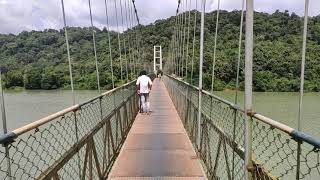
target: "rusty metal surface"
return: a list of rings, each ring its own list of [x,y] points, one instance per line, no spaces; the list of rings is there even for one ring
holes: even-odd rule
[[[205,179],[199,160],[194,158],[196,155],[186,133],[186,132],[163,83],[155,80],[150,97],[150,101],[152,112],[150,115],[145,115],[139,114],[136,119],[129,133],[126,141],[112,170],[108,179],[116,180],[120,180],[124,179],[133,180],[139,179],[144,180],[154,179],[155,180],[163,180],[161,179],[173,180]]]

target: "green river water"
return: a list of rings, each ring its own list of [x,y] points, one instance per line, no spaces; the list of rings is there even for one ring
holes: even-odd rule
[[[22,126],[40,118],[48,115],[72,105],[71,92],[66,90],[44,91],[41,90],[37,91],[5,91],[5,101],[6,105],[8,129],[11,130]],[[297,128],[298,116],[298,111],[299,93],[267,92],[255,92],[253,95],[253,106],[255,111],[261,114],[265,115],[294,128]],[[303,110],[302,130],[320,139],[320,93],[306,93],[304,97]],[[83,102],[95,96],[99,93],[96,91],[82,90],[84,91],[76,91],[76,103]],[[234,92],[230,91],[222,91],[220,92],[215,92],[215,94],[232,102],[234,101]],[[239,98],[239,103],[243,106],[243,92],[241,92]],[[2,122],[0,125],[2,132]]]

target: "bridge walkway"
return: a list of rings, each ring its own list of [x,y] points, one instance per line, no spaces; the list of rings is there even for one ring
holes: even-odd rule
[[[196,158],[196,154],[181,121],[175,108],[163,83],[157,79],[154,82],[152,91],[150,95],[150,100],[152,112],[150,115],[146,115],[138,114],[125,142],[110,174],[109,179],[113,180],[150,179],[166,179],[170,180],[179,179],[188,180],[205,179],[204,173],[201,167],[200,161]]]

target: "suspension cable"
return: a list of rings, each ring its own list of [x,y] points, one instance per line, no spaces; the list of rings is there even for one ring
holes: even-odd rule
[[[112,52],[111,39],[110,32],[109,21],[107,0],[104,0],[105,4],[106,21],[107,31],[109,51],[110,65],[111,76],[112,82],[112,89],[114,89],[115,88],[113,67],[113,61]]]
[[[187,39],[186,54],[186,80],[187,82],[188,74],[188,69],[189,53],[189,47],[190,31],[190,23],[191,19],[190,21],[191,15],[191,10],[189,7],[188,12],[188,18],[187,33]],[[191,6],[191,0],[189,0],[189,6]],[[187,3],[187,0],[186,1]]]
[[[131,9],[132,7],[132,13],[134,14],[135,18],[134,17],[133,20],[135,19],[136,21],[137,26],[134,31],[135,31],[136,50],[137,60],[140,65],[144,63],[141,63],[141,61],[142,61],[141,56],[142,58],[144,53],[142,49],[140,49],[140,45],[141,45],[139,33],[140,29],[140,22],[136,7],[135,2],[135,0],[132,0],[132,4]],[[141,51],[142,53],[142,54],[140,53]],[[135,24],[134,22],[133,24]]]
[[[134,55],[135,51],[134,52],[135,48],[133,41],[134,43],[134,35],[135,37],[133,26],[134,28],[133,20],[134,22],[133,17],[132,6],[129,4],[130,0],[128,0],[129,2],[128,2],[129,20],[129,25],[132,31],[131,30],[131,35],[130,37],[132,38],[131,55],[132,55],[133,69],[134,72],[133,75],[137,75],[136,70],[136,64],[135,53]]]
[[[140,53],[138,38],[138,27],[136,25],[136,18],[133,18],[135,17],[133,4],[132,3],[131,9],[133,17],[132,19],[133,26],[134,26],[136,27],[132,29],[134,29],[134,33],[135,43],[134,42],[135,49],[135,56],[137,59],[137,61],[140,62],[140,63],[138,63],[139,67],[136,68],[140,69],[140,70],[137,71],[140,71],[141,70],[141,61],[142,59],[139,58],[141,57],[139,51]]]
[[[181,0],[178,0],[178,4],[176,12],[176,29],[175,44],[176,60],[176,75],[179,76],[180,76],[180,59],[181,61],[180,52],[180,34],[181,36],[180,29],[180,16],[179,11],[180,13]]]
[[[129,67],[130,75],[130,79],[134,78],[132,76],[132,62],[133,62],[131,50],[131,42],[130,44],[131,37],[129,32],[130,24],[129,19],[130,21],[128,5],[128,1],[126,0],[125,1],[125,5],[126,21],[127,33],[128,51]]]
[[[120,75],[121,83],[123,83],[123,74],[122,59],[121,46],[120,33],[118,19],[117,5],[117,1],[115,0],[114,3],[115,10],[116,20],[117,31],[118,45],[119,54],[120,66]]]
[[[61,5],[63,17],[64,26],[65,36],[66,43],[67,49],[67,54],[69,70],[70,82],[71,89],[72,93],[72,105],[75,105],[75,99],[74,86],[73,79],[72,66],[70,53],[70,49],[68,37],[67,26],[65,14],[64,4],[64,0],[61,0]]]
[[[96,47],[95,32],[93,24],[92,12],[91,7],[91,0],[88,0],[89,9],[90,13],[91,29],[92,29],[93,45],[94,55],[96,68],[96,72],[97,82],[98,92],[101,93],[100,86],[99,71],[98,65],[97,52]]]
[[[175,26],[175,39],[174,43],[175,49],[175,71],[176,69],[175,75],[177,75],[177,77],[179,72],[178,69],[178,26],[179,20],[178,15],[179,11],[177,7],[176,19]]]
[[[182,61],[183,59],[182,64],[182,75],[181,77],[185,76],[184,75],[184,68],[186,68],[184,63],[187,63],[185,57],[185,49],[186,43],[185,45],[186,37],[186,29],[187,17],[186,19],[187,12],[186,14],[187,6],[187,0],[185,0],[185,3],[183,5],[184,9],[183,7],[183,37],[182,42],[183,40],[182,45]]]
[[[72,66],[70,52],[69,40],[68,37],[67,26],[65,14],[64,4],[64,0],[61,0],[61,5],[63,17],[64,26],[65,36],[66,43],[68,62],[69,70],[70,82],[72,94],[72,102],[74,106],[75,104],[75,97],[74,86],[73,79]],[[76,117],[74,118],[75,128],[76,137],[77,141],[79,139],[78,134],[78,128],[77,124]],[[80,174],[81,169],[80,160],[80,156],[78,152],[77,158],[78,160],[77,165],[78,163],[79,176],[81,173]],[[75,114],[74,115],[75,117]]]
[[[175,19],[175,23],[174,23],[175,25],[173,29],[174,31],[174,37],[173,44],[174,52],[173,50],[174,54],[174,74],[177,75],[178,73],[178,58],[177,43],[178,34],[177,34],[178,18],[178,13],[179,11],[177,7]]]
[[[173,44],[173,50],[172,48],[173,54],[173,59],[174,63],[173,61],[174,65],[173,63],[174,69],[174,73],[176,76],[178,72],[177,69],[178,62],[177,59],[177,33],[178,17],[178,10],[179,12],[178,7],[176,11],[175,21],[175,25],[173,31],[174,29]]]
[[[122,31],[124,37],[123,38],[124,57],[125,62],[126,76],[126,82],[130,81],[129,80],[128,73],[128,63],[127,56],[126,45],[125,30],[124,19],[123,15],[123,11],[122,0],[119,0],[120,6],[121,23],[122,29],[123,33]]]
[[[217,12],[216,19],[215,35],[214,40],[214,52],[212,71],[212,76],[211,87],[211,91],[212,93],[214,89],[214,85],[215,71],[216,57],[216,53],[217,39],[219,24],[219,20],[220,4],[220,0],[218,0]]]
[[[241,59],[241,55],[242,41],[243,22],[244,16],[244,8],[245,0],[242,0],[242,8],[241,12],[240,27],[239,34],[238,51],[238,55],[237,68],[236,79],[235,96],[235,101],[234,101],[236,105],[238,103],[238,99],[239,83],[240,66]]]
[[[181,20],[180,35],[181,39],[180,37],[180,52],[181,62],[180,60],[181,68],[181,72],[180,77],[183,77],[184,71],[184,60],[183,57],[184,59],[183,55],[184,57],[183,51],[184,53],[184,41],[183,37],[184,38],[183,34],[184,26],[184,16],[183,5],[184,5],[182,2],[181,11]]]
[[[241,16],[240,21],[239,34],[238,51],[237,68],[235,90],[235,99],[234,103],[237,104],[238,102],[239,81],[240,64],[241,58],[241,56],[242,40],[243,22],[244,12],[244,8],[245,0],[242,0]],[[236,137],[236,132],[235,132],[237,120],[237,111],[234,111],[233,131],[233,141],[235,141]],[[234,179],[234,173],[235,163],[234,165],[235,157],[235,153],[233,150],[232,155],[232,179]]]
[[[195,48],[196,32],[197,19],[197,15],[198,7],[197,9],[198,4],[198,0],[195,0],[195,7],[194,20],[194,24],[193,31],[194,29],[193,35],[193,39],[192,52],[192,56],[191,71],[191,85],[193,82],[193,76],[194,66],[195,52]]]
[[[176,12],[175,21],[173,41],[173,50],[174,58],[173,56],[174,60],[174,73],[176,76],[178,72],[177,69],[178,62],[177,59],[178,59],[177,56],[177,32],[178,20],[178,16],[179,10],[177,6]],[[179,4],[178,5],[179,7]]]
[[[178,15],[178,34],[179,34],[178,38],[179,36],[178,41],[178,47],[179,55],[178,64],[179,76],[183,76],[181,75],[182,71],[182,66],[181,68],[182,60],[182,24],[183,20],[182,17],[183,19],[182,9],[180,15]]]

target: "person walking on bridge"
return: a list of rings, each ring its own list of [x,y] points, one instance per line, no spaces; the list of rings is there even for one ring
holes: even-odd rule
[[[149,94],[152,88],[152,83],[151,79],[147,76],[147,74],[145,70],[141,71],[140,75],[137,80],[136,84],[137,88],[137,92],[140,97],[141,108],[140,112],[144,114],[149,114],[150,110]]]

